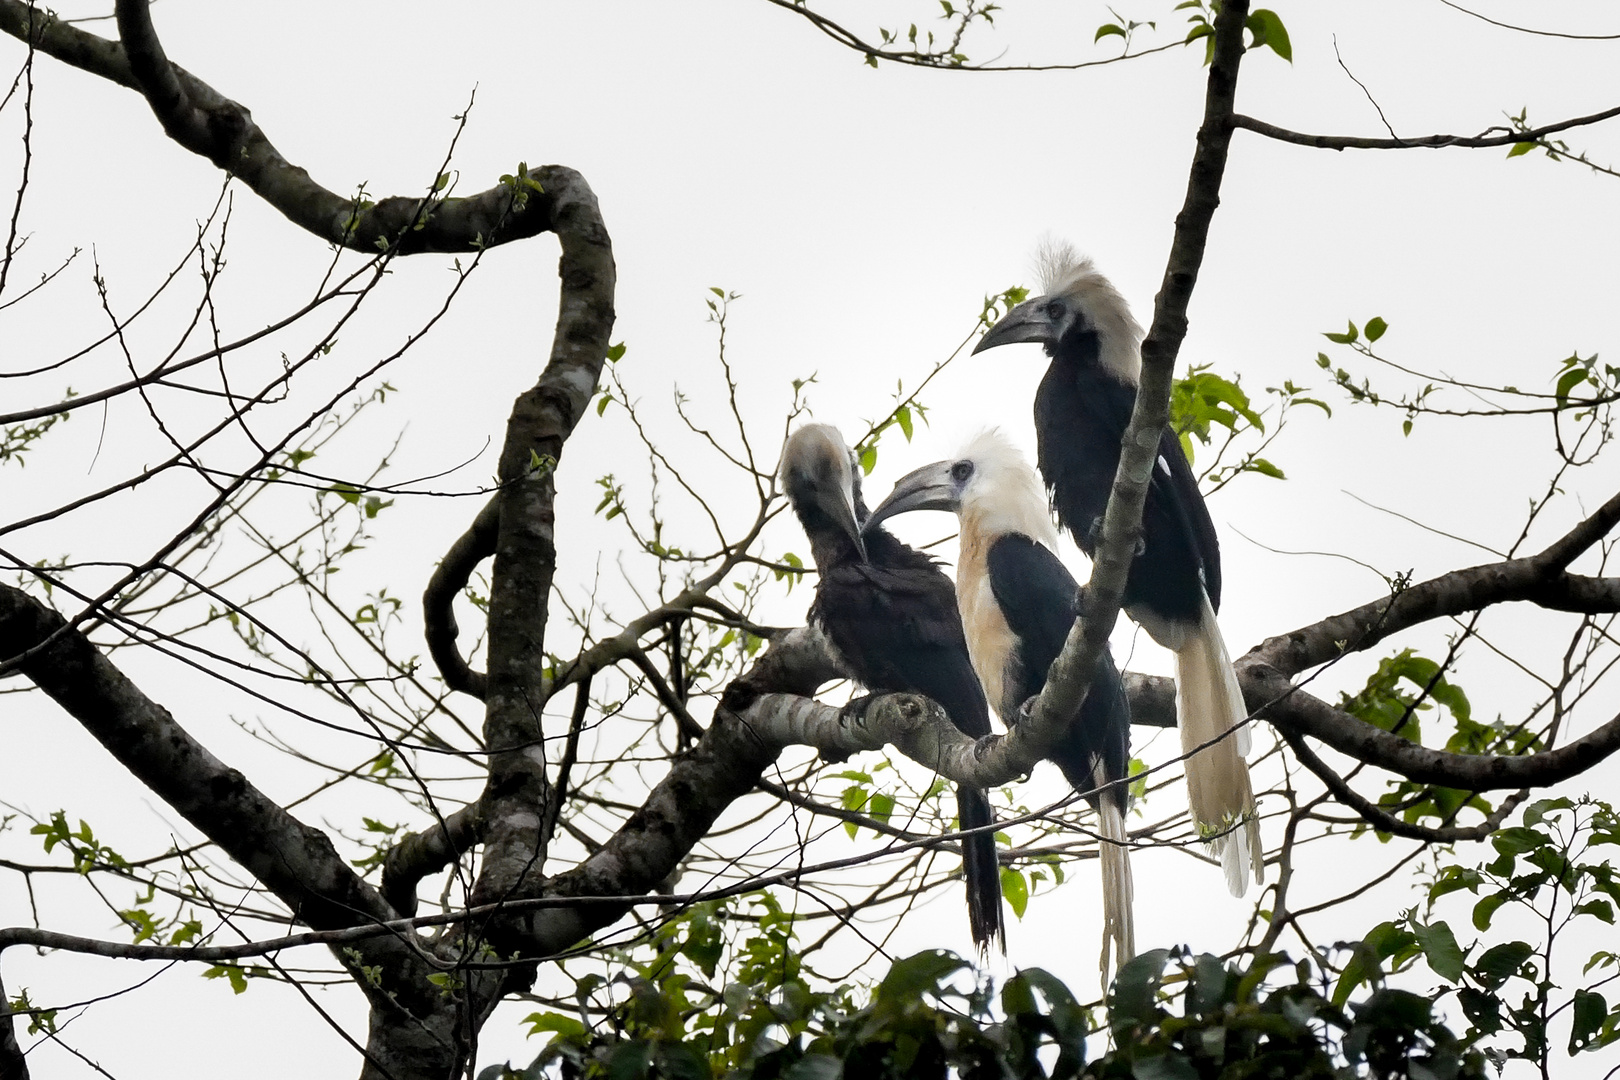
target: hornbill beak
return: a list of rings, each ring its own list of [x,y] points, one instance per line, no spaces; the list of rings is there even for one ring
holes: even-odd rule
[[[952,462],[940,461],[922,467],[901,478],[887,497],[867,518],[864,528],[869,529],[888,517],[914,510],[939,510],[956,511],[961,503],[951,475]]]
[[[1051,343],[1057,340],[1057,328],[1048,312],[1048,298],[1043,296],[1029,299],[1013,308],[993,327],[982,337],[973,350],[973,354],[1006,344],[1029,342]]]
[[[840,528],[854,543],[863,563],[867,561],[867,553],[862,534],[863,530],[857,520],[853,504],[844,495],[842,491],[825,493],[819,500],[823,508]]]

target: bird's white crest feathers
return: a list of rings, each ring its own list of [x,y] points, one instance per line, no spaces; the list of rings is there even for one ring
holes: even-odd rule
[[[997,427],[978,432],[956,455],[952,461],[971,460],[975,470],[962,495],[961,520],[965,537],[970,532],[986,547],[998,537],[1009,534],[1022,534],[1056,552],[1058,536],[1045,490],[1039,478],[1017,446]]]
[[[1079,254],[1071,244],[1049,238],[1041,243],[1035,256],[1036,270],[1044,296],[1064,298],[1080,310],[1099,337],[1101,366],[1133,384],[1140,381],[1140,345],[1144,335],[1143,329],[1133,316],[1124,297],[1106,277],[1098,272],[1090,259]]]

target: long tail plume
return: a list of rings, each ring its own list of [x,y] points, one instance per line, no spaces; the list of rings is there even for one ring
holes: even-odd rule
[[[1001,908],[1000,873],[993,832],[987,831],[963,838],[963,860],[972,938],[982,954],[987,953],[992,941],[1003,954],[1006,950]],[[958,787],[957,796],[960,828],[964,830],[986,827],[993,823],[993,814],[986,793],[977,789]]]
[[[1184,754],[1232,730],[1233,734],[1188,758],[1185,768],[1191,817],[1203,836],[1217,834],[1210,844],[1220,858],[1231,894],[1240,897],[1245,893],[1250,869],[1257,884],[1263,882],[1263,856],[1256,805],[1246,762],[1251,740],[1244,721],[1248,714],[1215,616],[1206,596],[1198,628],[1188,633],[1176,655],[1178,720]]]
[[[1099,807],[1099,856],[1103,894],[1104,930],[1100,966],[1103,988],[1108,987],[1110,963],[1110,945],[1113,952],[1115,970],[1122,968],[1134,955],[1133,883],[1124,813],[1114,798],[1105,796]]]

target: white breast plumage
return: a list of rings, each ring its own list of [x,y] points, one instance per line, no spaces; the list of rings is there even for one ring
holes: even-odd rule
[[[1006,707],[1003,697],[1005,687],[1017,674],[1008,668],[1018,663],[1017,639],[1009,627],[994,597],[983,552],[968,544],[964,544],[958,569],[958,597],[970,658],[992,708],[1007,722]]]

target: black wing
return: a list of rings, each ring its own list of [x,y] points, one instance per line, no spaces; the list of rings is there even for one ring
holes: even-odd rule
[[[1157,504],[1158,516],[1174,517],[1175,529],[1188,538],[1203,571],[1204,587],[1213,607],[1218,613],[1221,596],[1221,572],[1218,537],[1206,504],[1180,442],[1174,432],[1168,426],[1160,436],[1160,458],[1170,467],[1168,476],[1156,462],[1148,502]]]
[[[987,553],[987,568],[993,595],[1006,622],[1019,642],[1020,684],[1007,695],[1018,703],[1039,692],[1044,683],[1048,668],[1059,653],[1079,612],[1079,585],[1051,550],[1023,535],[1011,534],[997,538]]]
[[[1120,444],[1135,401],[1135,388],[1112,378],[1093,367],[1077,369],[1055,362],[1038,390],[1035,406],[1040,468],[1061,522],[1088,555],[1094,553],[1096,536],[1117,469]],[[1200,588],[1219,606],[1221,576],[1217,535],[1195,478],[1175,435],[1168,427],[1161,433],[1158,456],[1144,507],[1143,528],[1144,551],[1134,564],[1126,595],[1127,607],[1142,603],[1160,614],[1181,620],[1196,620],[1201,603]]]
[[[1081,608],[1079,585],[1052,551],[1023,535],[1006,535],[993,542],[987,555],[987,566],[993,595],[1009,627],[1020,641],[1021,679],[1014,702],[1038,693]],[[1123,779],[1128,771],[1130,713],[1121,678],[1109,650],[1105,648],[1086,698],[1060,753],[1053,758],[1073,787],[1080,791],[1094,790],[1100,782]],[[1109,796],[1123,810],[1129,791],[1122,783],[1109,789]]]
[[[868,560],[823,567],[810,617],[821,625],[853,675],[867,690],[922,693],[940,704],[958,729],[975,738],[991,733],[988,706],[981,686],[972,668],[952,582],[926,555],[909,548],[884,530],[875,528],[865,536]],[[963,862],[973,940],[984,950],[994,939],[1004,951],[999,870],[993,833],[988,830],[963,839]],[[985,791],[958,787],[959,824],[963,830],[992,825],[994,816]]]
[[[825,571],[818,585],[815,614],[858,681],[871,691],[920,692],[941,704],[959,730],[975,738],[991,733],[988,708],[981,686],[971,665],[952,582],[931,560],[878,529],[867,535],[869,562],[843,564]]]

